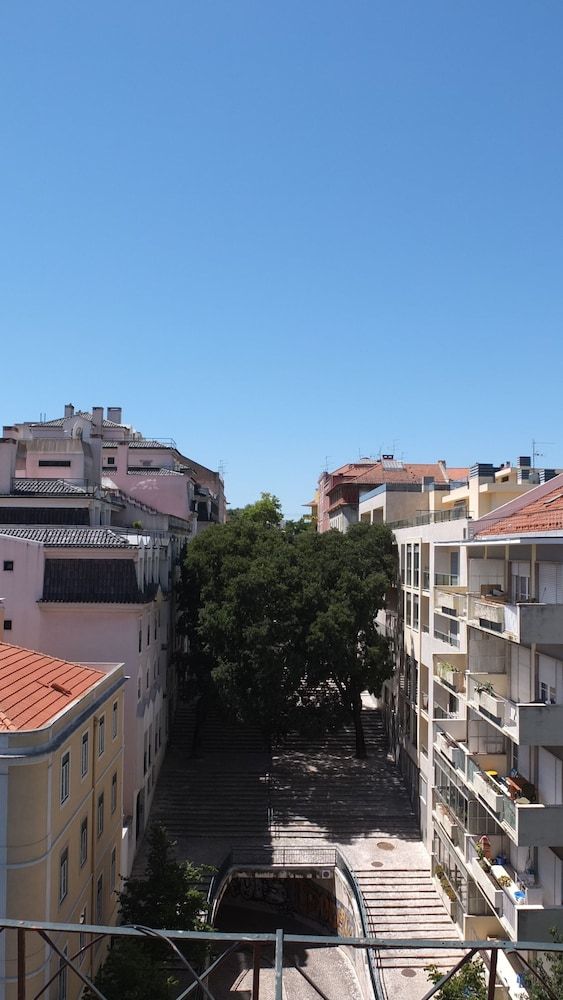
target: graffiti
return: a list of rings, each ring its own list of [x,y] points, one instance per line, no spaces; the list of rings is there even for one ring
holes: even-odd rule
[[[312,879],[298,878],[277,878],[237,877],[230,882],[226,896],[226,901],[235,902],[251,902],[269,906],[279,911],[308,919],[342,936],[355,936],[354,913],[334,897],[334,886],[332,880],[329,888]]]

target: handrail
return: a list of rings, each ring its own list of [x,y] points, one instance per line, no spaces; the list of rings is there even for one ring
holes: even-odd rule
[[[361,889],[354,872],[351,868],[343,852],[338,847],[335,852],[336,856],[336,865],[343,874],[353,891],[358,908],[364,936],[369,936],[369,921]],[[387,1000],[387,994],[381,972],[380,954],[378,950],[367,948],[366,953],[372,988],[376,1000]]]

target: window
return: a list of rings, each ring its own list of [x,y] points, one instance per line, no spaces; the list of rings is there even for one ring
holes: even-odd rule
[[[72,465],[70,460],[38,460],[38,467],[64,468],[68,468]]]
[[[12,629],[12,620],[6,619],[4,621],[4,630],[7,631],[11,631]]]
[[[111,456],[108,456],[106,460],[106,464],[114,466],[115,464],[115,457]]]
[[[68,798],[70,793],[70,752],[68,751],[61,758],[60,790],[60,800],[62,805]]]
[[[110,888],[112,891],[115,890],[116,882],[116,849],[114,845],[111,853],[110,872]]]
[[[419,577],[420,555],[420,545],[416,542],[413,547],[413,586],[418,588],[419,584]]]
[[[100,925],[103,921],[103,875],[100,875],[97,881],[96,894],[96,922]]]
[[[111,813],[114,814],[117,804],[117,772],[115,772],[112,777],[111,792]]]
[[[144,738],[144,746],[143,769],[143,774],[146,775],[147,771],[147,734],[145,731]]]
[[[419,594],[413,594],[413,628],[418,630],[419,626]]]
[[[87,817],[84,817],[81,823],[80,832],[80,865],[81,867],[86,863],[88,852],[88,821]]]
[[[69,873],[68,856],[68,848],[65,848],[61,854],[60,859],[59,882],[59,904],[64,900],[68,893],[68,877]]]
[[[148,762],[150,767],[152,760],[152,723],[149,727],[148,738]]]
[[[147,647],[150,643],[150,619],[147,625]]]
[[[79,961],[81,964],[86,954],[84,950],[82,950],[86,948],[87,940],[87,934],[81,931],[79,937],[79,949],[81,953],[79,957]],[[87,923],[87,909],[88,908],[84,907],[80,915],[79,922],[82,926]]]
[[[99,718],[98,731],[98,756],[101,756],[103,754],[105,747],[105,716],[103,715]]]
[[[407,561],[406,582],[408,586],[412,586],[412,545],[408,543],[407,548]]]
[[[58,986],[58,1000],[67,1000],[68,993],[67,992],[67,977],[68,967],[64,958],[60,956],[59,961]],[[68,947],[66,944],[63,949],[64,956],[68,955]]]
[[[409,592],[405,592],[405,622],[408,627],[410,627],[412,623],[412,603],[411,596],[412,596]]]
[[[13,571],[14,567],[14,562],[11,560],[4,560],[3,563],[3,570],[8,572],[9,571]]]
[[[89,767],[89,733],[85,732],[82,736],[81,749],[81,775],[83,779],[87,775]]]
[[[138,648],[139,654],[142,650],[142,630],[143,629],[139,628],[138,637]]]
[[[154,624],[154,638],[156,641],[157,637],[157,618],[155,613]]]
[[[118,703],[117,701],[113,703],[112,712],[112,739],[116,739],[118,732]]]
[[[149,685],[149,671],[147,668],[146,677],[146,688],[148,691]]]
[[[138,680],[138,700],[140,700],[142,692],[142,676],[140,672],[139,671]]]
[[[105,794],[101,793],[98,798],[97,809],[97,832],[98,838],[103,833],[104,823],[104,795]]]

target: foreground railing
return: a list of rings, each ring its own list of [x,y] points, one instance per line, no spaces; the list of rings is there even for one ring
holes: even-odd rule
[[[0,919],[0,932],[17,934],[17,1000],[38,1000],[61,971],[32,998],[26,977],[26,950],[29,937],[37,934],[59,958],[60,968],[69,969],[100,1000],[108,1000],[77,964],[76,960],[103,938],[132,937],[159,941],[170,948],[171,956],[185,968],[193,982],[181,991],[176,1000],[186,1000],[188,996],[196,997],[198,988],[207,1000],[218,1000],[208,985],[209,976],[240,946],[249,946],[253,952],[253,979],[252,1000],[259,1000],[261,960],[264,949],[273,949],[273,961],[267,960],[274,970],[274,1000],[284,1000],[284,945],[296,945],[329,948],[342,947],[380,951],[411,950],[460,951],[460,961],[425,993],[423,1000],[429,1000],[468,962],[479,954],[489,956],[488,987],[488,1000],[494,1000],[498,951],[517,955],[530,974],[540,982],[549,1000],[560,1000],[540,972],[532,966],[522,952],[552,952],[563,954],[563,944],[551,942],[507,941],[464,941],[404,938],[389,940],[366,936],[360,937],[323,936],[287,934],[280,928],[274,933],[202,932],[156,929],[138,926],[111,926],[8,920]],[[177,945],[204,941],[216,950],[225,948],[204,970],[198,973]],[[92,940],[69,957],[53,940],[53,934],[76,935],[92,935]],[[320,997],[323,992],[308,978]]]

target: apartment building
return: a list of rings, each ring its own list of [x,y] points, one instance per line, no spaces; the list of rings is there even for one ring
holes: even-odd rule
[[[2,641],[0,617],[0,911],[10,919],[47,920],[65,923],[115,923],[117,915],[116,891],[120,886],[120,860],[123,810],[124,668],[120,663],[75,664]],[[35,996],[51,983],[44,996],[77,1000],[82,986],[37,935],[27,936],[26,963],[26,995]],[[0,934],[0,999],[17,1000],[17,947],[14,933]],[[87,975],[94,975],[105,954],[101,943],[88,949],[86,936],[66,938],[63,932],[53,935],[58,948],[70,954],[84,947],[79,963]]]
[[[146,438],[122,421],[121,409],[94,407],[90,414],[67,404],[63,417],[51,421],[22,423],[5,428],[0,444],[0,598],[4,598],[6,635],[13,642],[78,662],[102,659],[123,662],[130,681],[125,692],[125,743],[124,828],[120,871],[129,874],[138,840],[142,836],[163,757],[177,694],[176,657],[183,641],[175,630],[176,613],[174,587],[185,546],[196,532],[225,517],[224,491],[219,475],[184,457],[172,442]]]
[[[395,458],[392,454],[385,454],[380,459],[364,458],[355,463],[348,463],[331,472],[321,473],[314,498],[308,505],[317,523],[317,531],[322,532],[335,529],[344,532],[361,518],[359,508],[366,494],[386,486],[395,486],[399,488],[410,485],[419,492],[424,481],[440,483],[445,486],[466,478],[468,469],[448,469],[443,461],[425,464],[404,462]]]
[[[387,610],[383,625],[399,633],[396,677],[386,688],[390,738],[420,816],[421,829],[445,903],[465,938],[499,937],[538,941],[548,938],[550,926],[563,927],[563,550],[563,477],[552,470],[533,470],[521,461],[517,466],[473,466],[466,483],[428,499],[428,508],[395,526],[401,566],[401,591],[394,610]],[[509,997],[522,998],[522,969],[502,958],[498,969]]]

